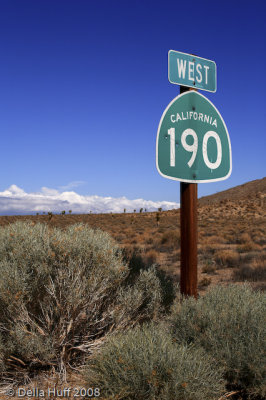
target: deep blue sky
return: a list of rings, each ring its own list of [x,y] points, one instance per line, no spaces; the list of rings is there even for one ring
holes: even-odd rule
[[[229,188],[265,176],[266,76],[265,40],[266,36],[266,2],[262,0],[244,1],[193,1],[108,0],[103,1],[89,0],[0,0],[0,101],[1,169],[0,193],[13,184],[28,193],[39,192],[41,187],[56,188],[78,181],[84,182],[73,191],[79,194],[118,197],[125,196],[130,199],[142,198],[147,200],[179,202],[179,183],[160,176],[156,169],[155,150],[157,129],[162,113],[171,100],[179,94],[179,86],[169,83],[167,74],[169,49],[175,50],[214,60],[217,65],[217,93],[202,92],[219,110],[227,126],[232,146],[233,171],[230,178],[220,182],[199,184],[199,197]]]

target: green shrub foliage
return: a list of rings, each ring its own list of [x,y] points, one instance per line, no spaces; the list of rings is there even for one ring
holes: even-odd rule
[[[198,347],[204,348],[207,353],[214,357],[224,370],[224,376],[227,380],[228,388],[241,390],[252,396],[259,395],[263,397],[266,393],[266,370],[265,366],[266,352],[265,340],[266,336],[266,327],[265,320],[266,310],[265,293],[253,291],[248,284],[239,286],[231,285],[227,287],[217,286],[213,288],[203,297],[196,300],[192,298],[184,299],[182,303],[178,298],[172,307],[172,313],[170,318],[172,333],[177,342],[185,344],[193,343]]]
[[[126,250],[122,248],[124,262],[126,262],[130,270],[130,273],[127,277],[126,282],[129,286],[135,283],[137,278],[139,277],[140,271],[152,270],[156,275],[157,279],[159,279],[161,288],[162,302],[163,310],[167,312],[172,304],[177,292],[179,290],[179,286],[173,283],[173,281],[166,273],[166,272],[158,268],[156,268],[156,264],[150,266],[145,263],[139,250],[140,249],[133,249],[128,255]]]
[[[93,230],[84,224],[76,224],[69,227],[64,231],[50,228],[46,225],[21,222],[17,222],[11,225],[0,228],[0,332],[2,339],[0,343],[0,371],[2,358],[7,363],[11,355],[27,366],[37,365],[42,366],[56,365],[60,371],[64,371],[67,364],[77,365],[81,363],[85,354],[89,354],[103,342],[106,336],[114,331],[127,329],[141,322],[156,319],[162,308],[162,288],[155,267],[138,271],[133,283],[129,285],[131,270],[124,259],[123,252],[108,234],[99,230]]]
[[[203,350],[184,345],[177,344],[172,341],[171,337],[165,330],[162,324],[149,323],[132,329],[124,334],[119,334],[109,339],[97,353],[89,361],[84,375],[88,384],[93,386],[100,387],[102,396],[109,399],[152,400],[197,400],[216,399],[226,391],[222,377],[222,372],[215,363]]]

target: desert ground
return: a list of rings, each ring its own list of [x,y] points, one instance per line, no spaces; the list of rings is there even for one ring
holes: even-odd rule
[[[266,177],[233,188],[198,200],[198,284],[199,294],[203,294],[211,285],[232,283],[239,284],[245,281],[249,281],[255,289],[266,289]],[[126,212],[119,214],[73,214],[66,210],[64,214],[45,214],[26,216],[0,216],[0,225],[10,224],[18,220],[45,223],[49,226],[64,229],[69,225],[82,222],[93,228],[104,230],[110,234],[128,254],[134,252],[143,258],[144,262],[150,264],[156,263],[178,283],[180,272],[180,209],[168,211],[147,212],[138,210],[133,213]]]
[[[219,284],[224,285],[231,283],[240,285],[247,280],[255,290],[265,290],[266,284],[266,178],[263,178],[198,200],[198,290],[201,297],[211,286]],[[179,281],[180,271],[180,210],[149,212],[144,210],[131,213],[126,212],[119,214],[94,214],[89,212],[83,215],[70,213],[66,210],[61,214],[41,213],[29,216],[0,216],[0,223],[1,227],[19,220],[44,223],[51,227],[64,229],[69,225],[82,222],[93,228],[106,231],[114,238],[130,257],[134,252],[147,264],[156,264],[177,282]],[[69,376],[68,384],[83,384],[74,370]],[[50,374],[47,379],[42,376],[42,385],[55,385],[57,377]],[[36,384],[40,387],[38,381],[31,382],[29,387]],[[7,399],[6,395],[0,398]]]

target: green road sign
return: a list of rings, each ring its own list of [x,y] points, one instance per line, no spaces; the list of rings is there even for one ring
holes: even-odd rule
[[[195,91],[188,91],[178,96],[172,100],[165,110],[161,118],[157,132],[156,149],[156,164],[158,172],[164,177],[175,180],[186,182],[195,183],[219,181],[226,179],[230,176],[232,168],[231,153],[231,145],[229,135],[225,124],[219,112],[213,104],[203,95]]]
[[[214,61],[208,60],[203,58],[180,52],[170,50],[168,53],[168,78],[170,83],[177,84],[194,88],[208,91],[212,92],[216,92],[217,84],[216,69],[216,65]]]

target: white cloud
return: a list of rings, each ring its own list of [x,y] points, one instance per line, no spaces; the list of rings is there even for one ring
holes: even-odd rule
[[[58,190],[45,187],[42,187],[41,190],[41,194],[47,196],[51,196],[55,195],[53,196],[59,195],[59,191]]]
[[[64,186],[59,186],[59,189],[62,190],[67,190],[83,185],[87,183],[88,182],[82,181],[73,181]]]
[[[41,192],[31,193],[27,193],[22,189],[15,185],[11,185],[8,189],[0,193],[0,215],[15,215],[32,214],[52,211],[54,213],[59,213],[64,210],[67,212],[72,209],[72,213],[88,213],[91,211],[94,213],[107,213],[111,212],[118,213],[123,212],[125,207],[127,212],[131,212],[135,209],[139,211],[140,208],[147,209],[147,211],[156,211],[160,207],[164,210],[179,208],[179,203],[163,201],[155,201],[140,199],[130,200],[123,196],[119,198],[105,197],[101,197],[96,195],[86,196],[80,195],[73,191],[65,191],[61,193],[55,189],[44,187],[41,188]]]
[[[3,192],[1,193],[0,191],[1,196],[18,196],[22,197],[22,196],[26,195],[26,194],[23,189],[20,188],[15,185],[11,185],[10,187]]]

